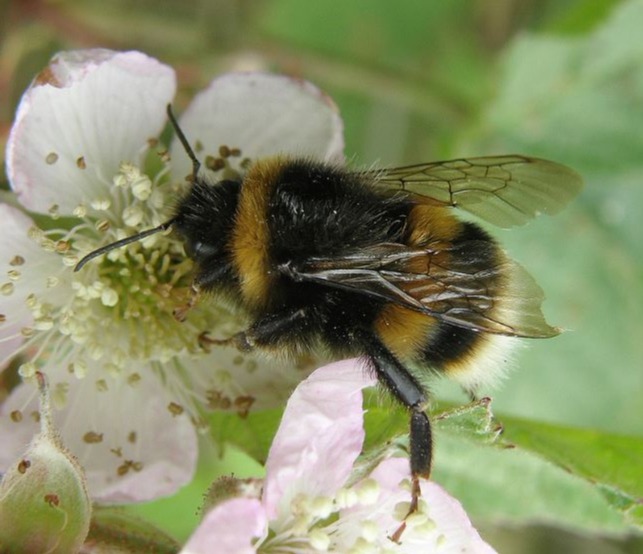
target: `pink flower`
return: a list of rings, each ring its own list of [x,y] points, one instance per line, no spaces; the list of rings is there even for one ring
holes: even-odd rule
[[[396,531],[407,512],[410,498],[408,459],[392,458],[382,460],[368,476],[362,474],[365,469],[358,459],[364,439],[362,398],[361,389],[375,384],[356,360],[332,364],[319,369],[297,387],[290,399],[268,457],[267,473],[261,498],[235,498],[221,502],[209,511],[181,554],[207,554],[212,552],[249,553],[287,552],[292,554],[325,551],[347,554],[377,552],[417,553],[421,552],[494,553],[493,549],[480,538],[460,504],[435,483],[423,481],[420,511],[409,517],[399,545],[388,538]]]
[[[0,369],[13,360],[21,361],[20,375],[31,380],[37,369],[48,376],[56,408],[55,421],[65,443],[86,469],[91,497],[102,502],[129,502],[170,494],[192,478],[197,452],[196,427],[202,424],[201,412],[207,408],[247,409],[282,401],[301,376],[295,368],[267,363],[223,347],[207,354],[199,345],[198,336],[204,331],[226,338],[242,325],[223,308],[204,301],[180,324],[172,312],[186,301],[191,281],[191,264],[176,237],[157,235],[97,259],[75,274],[72,270],[81,256],[98,247],[167,220],[191,166],[179,144],[171,145],[172,163],[156,139],[166,124],[166,106],[175,95],[176,79],[173,69],[139,52],[88,50],[58,54],[24,94],[8,141],[6,158],[9,180],[21,207],[0,204],[0,266],[7,279],[1,284]],[[339,160],[343,144],[341,121],[332,102],[309,83],[267,74],[229,74],[216,79],[182,115],[181,127],[205,163],[223,144],[241,150],[215,162],[223,167],[212,179],[243,174],[243,159],[284,151]],[[38,409],[33,389],[22,384],[0,407],[0,472],[18,455],[38,428],[32,414]],[[36,223],[25,211],[38,215]]]

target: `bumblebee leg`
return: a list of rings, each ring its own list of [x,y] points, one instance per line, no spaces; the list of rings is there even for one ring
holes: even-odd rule
[[[195,282],[191,284],[187,302],[185,304],[174,309],[173,314],[174,317],[177,321],[182,322],[186,320],[187,314],[198,302],[200,297],[201,291],[199,284]]]
[[[209,352],[211,346],[232,346],[243,352],[248,352],[253,349],[253,345],[248,342],[247,338],[246,331],[238,333],[225,339],[215,339],[209,336],[208,331],[199,334],[198,341],[200,347]]]
[[[250,351],[257,346],[266,346],[277,343],[286,336],[294,332],[301,333],[301,329],[308,315],[304,307],[294,310],[274,313],[256,321],[247,329],[226,339],[220,340],[210,338],[205,332],[198,338],[202,347],[206,348],[210,345],[231,345],[244,352]]]
[[[380,382],[401,402],[411,411],[409,443],[410,447],[410,461],[412,480],[412,495],[410,508],[407,517],[416,511],[421,493],[419,478],[429,478],[432,460],[432,434],[430,421],[424,410],[427,398],[423,388],[413,376],[381,342],[376,337],[370,336],[367,340],[367,345],[370,356],[370,360]],[[394,542],[398,542],[406,526],[404,521],[391,538]]]
[[[469,399],[470,403],[476,403],[480,401],[480,399],[478,395],[478,392],[476,387],[472,387],[462,386],[462,391],[466,394]]]

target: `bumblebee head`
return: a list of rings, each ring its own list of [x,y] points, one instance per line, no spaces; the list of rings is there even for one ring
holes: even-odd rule
[[[240,185],[237,181],[225,180],[212,185],[199,175],[201,164],[192,150],[173,113],[170,104],[167,108],[168,118],[185,150],[193,164],[192,182],[190,189],[180,201],[172,218],[158,226],[109,244],[91,252],[79,261],[74,270],[78,271],[89,261],[110,251],[141,240],[151,235],[171,228],[182,237],[187,255],[201,267],[214,264],[221,259],[234,217]]]
[[[201,179],[197,179],[179,204],[174,218],[172,228],[182,237],[187,255],[200,266],[213,264],[224,256],[231,235],[240,187],[240,183],[232,180],[225,180],[213,185],[208,183]]]

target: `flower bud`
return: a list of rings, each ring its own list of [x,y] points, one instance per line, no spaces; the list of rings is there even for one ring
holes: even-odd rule
[[[84,473],[77,461],[62,445],[51,419],[49,391],[44,375],[38,372],[35,376],[38,383],[40,398],[40,414],[41,430],[33,439],[24,455],[10,467],[0,483],[0,553],[74,553],[79,551],[88,533],[91,515],[91,503],[86,489]]]

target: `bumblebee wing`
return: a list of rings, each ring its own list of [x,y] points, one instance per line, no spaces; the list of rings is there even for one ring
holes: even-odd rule
[[[518,155],[506,155],[448,160],[388,169],[363,172],[378,184],[396,190],[405,190],[431,199],[442,205],[458,207],[500,227],[506,228],[523,224],[541,213],[554,214],[561,210],[582,188],[582,179],[577,173],[565,166],[548,160]]]
[[[485,251],[496,246],[484,241],[466,241],[456,245],[448,245],[441,249],[411,248],[398,244],[382,244],[340,257],[314,257],[296,265],[290,264],[281,268],[282,272],[297,281],[313,282],[329,287],[345,290],[407,307],[460,327],[496,334],[521,337],[540,338],[555,336],[559,331],[546,323],[540,307],[544,297],[541,289],[523,268],[502,254],[499,262],[490,268]],[[479,252],[473,257],[470,252]]]

